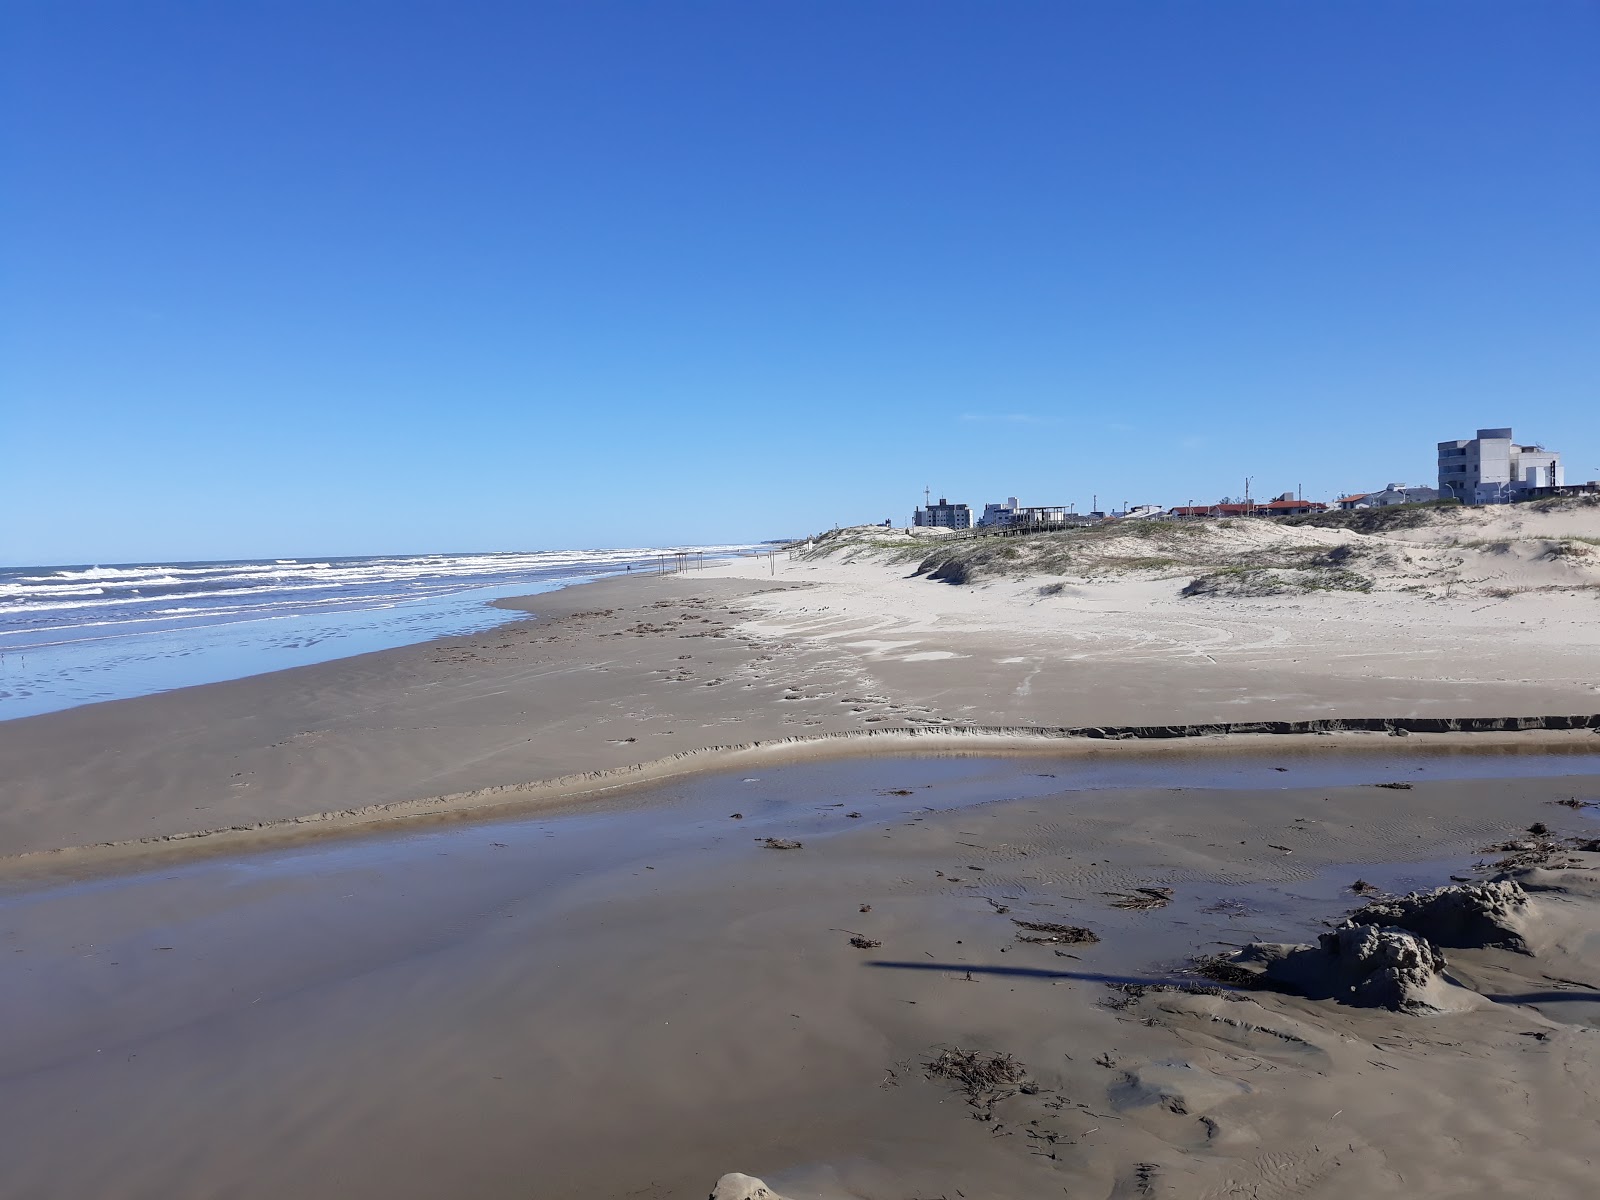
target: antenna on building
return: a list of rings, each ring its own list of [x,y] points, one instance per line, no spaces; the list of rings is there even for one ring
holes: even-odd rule
[[[931,499],[931,489],[925,485],[924,493],[925,492],[925,507],[929,506]]]

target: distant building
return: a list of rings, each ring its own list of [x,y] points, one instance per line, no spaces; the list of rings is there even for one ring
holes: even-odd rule
[[[1438,500],[1441,494],[1437,489],[1425,487],[1415,487],[1390,482],[1383,490],[1365,493],[1356,493],[1338,498],[1336,503],[1341,510],[1349,510],[1405,504],[1424,503]]]
[[[1013,519],[1014,524],[1033,528],[1066,526],[1075,514],[1070,514],[1065,506],[1028,506],[1017,509]]]
[[[1283,516],[1308,515],[1327,511],[1328,506],[1324,503],[1296,498],[1292,493],[1286,493],[1267,503],[1258,503],[1254,505],[1254,515],[1269,516]]]
[[[1533,490],[1564,486],[1564,476],[1559,453],[1548,451],[1537,445],[1519,445],[1513,439],[1513,429],[1505,428],[1478,429],[1475,439],[1438,442],[1438,489],[1442,496],[1471,504],[1491,504],[1526,498]]]
[[[968,529],[973,525],[969,506],[963,503],[951,504],[942,496],[936,504],[929,504],[913,511],[913,525],[919,527],[933,527],[953,529]]]
[[[1003,503],[988,503],[977,522],[978,528],[1038,531],[1087,523],[1087,519],[1071,511],[1065,506],[1021,506],[1016,497],[1010,497]]]
[[[1231,502],[1225,500],[1214,504],[1204,505],[1178,506],[1168,510],[1168,516],[1184,518],[1207,517],[1238,517],[1247,516],[1276,517],[1314,514],[1327,511],[1328,507],[1325,503],[1294,498],[1293,493],[1285,493],[1270,502]]]
[[[1168,515],[1176,517],[1191,518],[1220,517],[1233,517],[1253,515],[1256,506],[1234,502],[1222,501],[1213,504],[1176,506],[1168,510]]]
[[[1012,523],[1019,507],[1019,500],[1015,497],[1009,497],[1004,503],[988,503],[977,522],[978,527],[1006,526]]]

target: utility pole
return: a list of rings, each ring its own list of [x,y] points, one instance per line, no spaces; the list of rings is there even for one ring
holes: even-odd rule
[[[1245,490],[1244,499],[1245,515],[1251,515],[1252,507],[1250,496],[1250,490],[1253,477],[1245,477]]]

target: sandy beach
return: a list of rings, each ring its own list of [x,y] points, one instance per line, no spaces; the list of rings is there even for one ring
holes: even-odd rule
[[[640,779],[716,765],[707,748],[856,731],[1165,724],[1338,718],[1579,715],[1600,712],[1600,550],[1600,508],[1544,514],[1468,514],[1472,527],[1432,526],[1377,538],[1333,529],[1285,530],[1261,521],[1210,532],[1194,563],[1148,568],[1149,546],[1140,545],[1131,569],[1104,555],[1077,574],[999,573],[956,587],[915,572],[937,540],[886,553],[858,540],[837,551],[737,560],[687,575],[627,576],[516,602],[534,618],[486,632],[234,681],[0,723],[0,775],[7,783],[0,819],[0,858],[346,813],[345,825],[421,810],[482,806],[486,789],[512,789],[533,804],[625,781],[573,778],[617,771]],[[1367,556],[1412,561],[1373,569],[1382,586],[1372,591],[1306,590],[1269,596],[1183,596],[1180,589],[1213,559],[1284,553],[1272,540],[1323,551],[1354,543]]]
[[[0,1200],[1587,1200],[1600,1194],[1600,405],[1597,4],[997,4],[128,2],[7,8],[4,336],[5,493],[0,522]]]
[[[531,617],[487,633],[0,724],[8,1033],[0,1050],[0,1116],[22,1150],[0,1166],[4,1192],[32,1196],[703,1196],[726,1170],[758,1174],[783,1196],[1586,1196],[1597,1152],[1593,1028],[1600,1015],[1590,802],[1600,802],[1600,738],[1593,730],[1209,735],[1152,742],[1052,736],[1070,728],[1373,718],[1582,717],[1600,710],[1600,623],[1583,550],[1595,510],[1522,516],[1523,529],[1217,531],[1177,554],[1100,550],[1070,571],[964,560],[965,583],[931,578],[960,546],[859,531],[806,551],[673,576],[624,577],[519,602]],[[1451,1004],[1422,1016],[1209,980],[1196,961],[1253,943],[1307,943],[1370,898],[1501,877],[1517,881],[1524,945],[1452,945],[1433,987]],[[1366,555],[1366,588],[1290,585],[1341,544]],[[1264,594],[1182,593],[1193,578],[1279,570]],[[1014,1059],[986,1084],[944,1071],[955,1050]]]

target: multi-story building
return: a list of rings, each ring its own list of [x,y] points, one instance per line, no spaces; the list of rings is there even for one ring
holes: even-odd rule
[[[1442,442],[1438,444],[1438,481],[1440,495],[1471,504],[1504,503],[1521,497],[1532,489],[1562,486],[1564,480],[1560,454],[1536,445],[1519,445],[1513,439],[1513,429],[1505,428],[1478,429],[1475,439]]]
[[[913,511],[913,525],[919,527],[939,527],[953,529],[969,529],[973,523],[969,506],[963,503],[952,504],[942,497],[936,504],[928,504]]]

